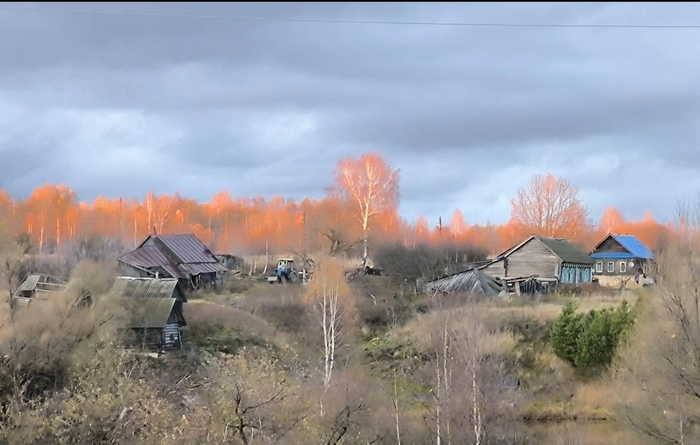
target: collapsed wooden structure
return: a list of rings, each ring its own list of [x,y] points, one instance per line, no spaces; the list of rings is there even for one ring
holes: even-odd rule
[[[51,301],[53,296],[57,294],[64,294],[71,290],[68,281],[62,278],[40,273],[32,273],[26,277],[12,294],[11,301],[11,306],[13,310],[19,307],[27,307],[36,303],[40,304]],[[76,306],[88,306],[92,305],[92,299],[89,293],[81,290],[76,290],[74,300],[70,303]]]
[[[425,288],[430,292],[453,293],[492,296],[492,297],[503,296],[504,287],[501,283],[475,268],[469,270],[449,275],[433,281],[426,283]]]

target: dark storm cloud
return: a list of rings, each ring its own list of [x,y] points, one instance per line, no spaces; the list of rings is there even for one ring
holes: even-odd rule
[[[565,176],[581,189],[595,221],[605,206],[616,206],[631,217],[641,217],[648,208],[661,218],[671,218],[674,195],[700,191],[697,179],[700,60],[692,46],[700,30],[632,28],[477,27],[285,22],[235,19],[242,17],[423,22],[601,24],[681,24],[700,13],[699,4],[551,3],[101,3],[4,3],[0,10],[0,186],[22,198],[44,182],[65,182],[84,200],[100,195],[142,197],[146,192],[175,193],[205,201],[224,188],[235,196],[323,197],[338,158],[375,150],[401,171],[401,212],[410,220],[423,213],[433,225],[459,207],[469,222],[502,222],[508,218],[510,197],[536,174],[552,173]]]

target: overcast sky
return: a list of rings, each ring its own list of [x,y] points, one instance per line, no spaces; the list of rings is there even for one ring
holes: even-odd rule
[[[605,207],[617,206],[627,218],[641,218],[648,208],[659,220],[672,220],[676,200],[700,195],[700,3],[576,3],[564,3],[45,3],[0,3],[0,186],[17,198],[26,198],[32,189],[48,182],[68,184],[84,202],[101,195],[143,198],[146,192],[175,193],[206,203],[219,190],[228,190],[233,198],[280,195],[297,200],[323,197],[338,159],[375,151],[401,172],[401,214],[411,222],[421,213],[433,225],[459,207],[469,223],[506,222],[510,213],[509,198],[537,174],[553,173],[567,178],[580,189],[596,223]],[[620,27],[615,28],[435,25],[431,23],[578,25],[694,25],[698,28]],[[405,22],[401,23],[341,23],[337,21]],[[255,20],[251,17],[297,21]]]

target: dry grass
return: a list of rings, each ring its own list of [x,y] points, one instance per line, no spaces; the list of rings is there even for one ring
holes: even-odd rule
[[[242,310],[212,302],[200,300],[192,300],[185,305],[185,314],[189,325],[202,325],[207,324],[214,325],[218,325],[226,329],[235,329],[244,332],[254,334],[267,339],[274,339],[277,330],[273,326],[261,319]]]
[[[586,423],[571,421],[566,422],[541,424],[533,428],[535,432],[533,439],[540,440],[532,443],[541,443],[551,445],[608,445],[612,444],[655,445],[659,443],[630,429],[624,424],[617,422],[590,422]]]
[[[555,319],[559,316],[564,305],[569,301],[574,301],[578,306],[580,311],[586,312],[594,309],[598,310],[608,307],[614,307],[618,305],[625,299],[632,303],[636,302],[637,296],[631,293],[627,293],[614,296],[597,295],[581,298],[563,299],[553,302],[532,303],[520,304],[515,299],[503,302],[499,301],[486,301],[479,303],[479,309],[485,316],[496,318],[526,318],[545,321],[551,321]]]
[[[434,346],[435,338],[440,335],[440,330],[444,325],[458,338],[465,337],[468,330],[472,328],[470,321],[474,320],[473,313],[466,315],[466,308],[461,308],[457,310],[440,310],[418,315],[412,320],[389,331],[389,341],[393,343],[398,344],[408,341],[422,351],[428,351]],[[518,338],[510,332],[486,331],[480,338],[480,352],[485,355],[489,354],[504,355],[512,351],[518,342]]]

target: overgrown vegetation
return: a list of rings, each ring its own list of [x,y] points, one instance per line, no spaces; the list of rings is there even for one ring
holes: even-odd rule
[[[118,305],[113,306],[108,293],[116,271],[112,262],[85,259],[72,268],[67,294],[43,308],[29,307],[7,316],[0,330],[0,443],[194,444],[207,443],[260,444],[282,443],[341,444],[433,444],[437,443],[526,444],[551,443],[553,427],[540,426],[550,421],[591,420],[621,427],[623,418],[609,400],[617,373],[606,373],[629,362],[630,345],[642,337],[640,324],[651,325],[645,307],[625,303],[619,291],[598,294],[593,287],[575,295],[551,295],[546,298],[483,299],[470,295],[427,295],[399,284],[400,275],[360,276],[347,280],[335,259],[317,258],[319,267],[310,284],[271,285],[243,276],[231,277],[225,290],[202,292],[185,304],[184,348],[156,358],[125,347],[121,334],[125,321]],[[69,297],[88,290],[95,298],[93,308],[73,308]],[[686,410],[686,436],[692,433],[692,414]],[[681,353],[671,357],[692,368]],[[575,298],[577,303],[562,307],[567,298]]]
[[[411,286],[415,286],[416,280],[420,278],[431,280],[455,271],[449,267],[472,262],[485,260],[489,252],[468,243],[462,244],[451,244],[440,247],[421,244],[414,247],[408,247],[401,242],[384,246],[378,250],[375,261],[378,266],[382,268],[395,284],[402,284],[407,283]]]

